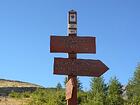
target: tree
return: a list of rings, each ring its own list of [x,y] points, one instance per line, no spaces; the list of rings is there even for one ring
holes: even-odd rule
[[[59,90],[62,89],[62,86],[60,82],[59,82],[56,87],[58,91]]]
[[[107,103],[108,101],[107,105],[123,105],[123,101],[124,103],[122,96],[123,91],[122,90],[122,86],[116,77],[112,78],[111,79],[109,82],[108,92],[107,99]]]
[[[83,104],[86,105],[106,105],[106,92],[107,88],[105,82],[104,84],[104,80],[103,77],[94,77],[96,78],[92,78],[91,81],[91,89],[87,99],[87,102]]]
[[[78,95],[78,105],[84,105],[82,104],[87,102],[87,99],[88,93],[83,91],[79,91],[77,95]]]
[[[66,77],[65,77],[64,81],[64,85],[66,88],[66,83],[68,82],[68,78]]]
[[[77,78],[77,87],[78,91],[82,91],[83,87],[81,82],[79,78]]]
[[[131,80],[129,80],[129,82],[126,89],[127,89],[128,102],[129,104],[138,105],[140,104],[140,62],[136,68],[136,71],[135,71],[133,76]]]

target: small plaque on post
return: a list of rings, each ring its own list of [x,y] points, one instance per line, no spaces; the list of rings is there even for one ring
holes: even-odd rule
[[[71,79],[70,78],[66,84],[66,100],[73,98],[72,97],[73,90],[74,86],[74,82],[72,78]]]

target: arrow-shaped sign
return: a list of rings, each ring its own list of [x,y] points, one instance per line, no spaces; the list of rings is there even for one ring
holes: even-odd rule
[[[84,76],[93,76],[98,77],[100,76],[109,69],[104,63],[99,60],[93,60],[77,59],[61,58],[55,58],[54,61],[54,74],[65,75],[69,75]]]

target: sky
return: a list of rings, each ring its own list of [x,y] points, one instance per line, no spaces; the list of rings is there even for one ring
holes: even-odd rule
[[[116,76],[120,82],[125,86],[130,78],[131,79],[138,63],[140,60],[140,47],[139,49],[140,41],[140,0],[0,0],[0,79],[4,79],[17,80],[29,82],[34,83],[41,85],[45,87],[55,87],[59,81],[63,85],[64,80],[65,76],[59,75],[53,75],[53,65],[54,57],[60,57],[67,58],[67,53],[61,53],[58,54],[54,53],[50,53],[50,35],[56,35],[67,36],[67,19],[68,11],[73,9],[77,11],[78,19],[78,36],[92,36],[96,37],[96,54],[78,54],[78,58],[87,59],[98,59],[105,63],[109,68],[107,72],[103,74],[106,84],[111,79],[109,78]],[[80,81],[81,81],[85,90],[89,90],[91,77],[80,77]]]

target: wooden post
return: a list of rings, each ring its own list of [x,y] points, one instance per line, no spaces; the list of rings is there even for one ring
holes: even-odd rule
[[[68,19],[68,35],[72,37],[76,37],[77,35],[77,15],[76,11],[71,10],[70,12],[69,10]],[[77,105],[77,76],[69,75],[68,76],[68,80],[71,79],[73,80],[73,84],[74,86],[73,87],[72,98],[68,99],[67,101],[67,105]],[[71,59],[77,59],[77,54],[75,53],[68,53],[68,57]]]
[[[72,79],[74,84],[73,83],[74,86],[73,87],[72,98],[67,100],[67,105],[77,105],[77,76],[69,75],[68,76],[68,80],[71,79]],[[77,58],[77,54],[68,54],[70,59],[76,59]]]
[[[74,85],[73,91],[72,94],[72,98],[67,100],[67,105],[77,105],[77,76],[70,76],[69,74],[68,79],[68,80],[71,79],[73,79]]]

